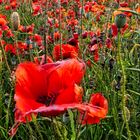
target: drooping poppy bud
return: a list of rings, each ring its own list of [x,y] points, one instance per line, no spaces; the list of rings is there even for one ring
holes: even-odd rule
[[[122,14],[117,14],[119,15],[116,15],[115,19],[115,23],[118,29],[119,28],[123,28],[126,22],[126,15]]]

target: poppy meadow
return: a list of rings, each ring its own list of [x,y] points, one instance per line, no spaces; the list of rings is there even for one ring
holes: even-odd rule
[[[0,139],[3,140],[93,140],[140,140],[140,4],[138,0],[0,0]]]

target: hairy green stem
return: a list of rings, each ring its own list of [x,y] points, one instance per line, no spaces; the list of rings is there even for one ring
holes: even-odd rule
[[[131,140],[131,132],[129,128],[129,124],[127,119],[126,104],[126,98],[125,100],[126,92],[126,74],[125,67],[123,61],[123,59],[121,53],[121,36],[120,31],[119,29],[118,36],[118,41],[117,54],[118,64],[120,65],[121,71],[122,72],[121,75],[122,76],[121,83],[122,83],[121,88],[122,102],[122,110],[124,122],[126,125],[127,132],[128,138],[130,140]]]
[[[37,132],[38,132],[40,140],[43,140],[43,136],[42,135],[39,127],[40,127],[36,119],[35,118],[34,123],[35,127]]]

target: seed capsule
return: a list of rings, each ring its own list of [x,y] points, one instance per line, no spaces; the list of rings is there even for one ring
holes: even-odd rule
[[[126,15],[122,14],[117,14],[119,15],[116,15],[115,19],[115,23],[118,29],[119,28],[123,28],[126,22]]]

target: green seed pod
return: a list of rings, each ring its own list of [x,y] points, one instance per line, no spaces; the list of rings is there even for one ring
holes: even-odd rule
[[[13,12],[11,15],[11,20],[12,26],[14,31],[17,31],[20,25],[20,18],[18,13],[17,12]]]
[[[116,15],[115,19],[115,23],[118,29],[119,28],[123,28],[126,22],[126,15],[122,14],[117,14],[119,15]]]

